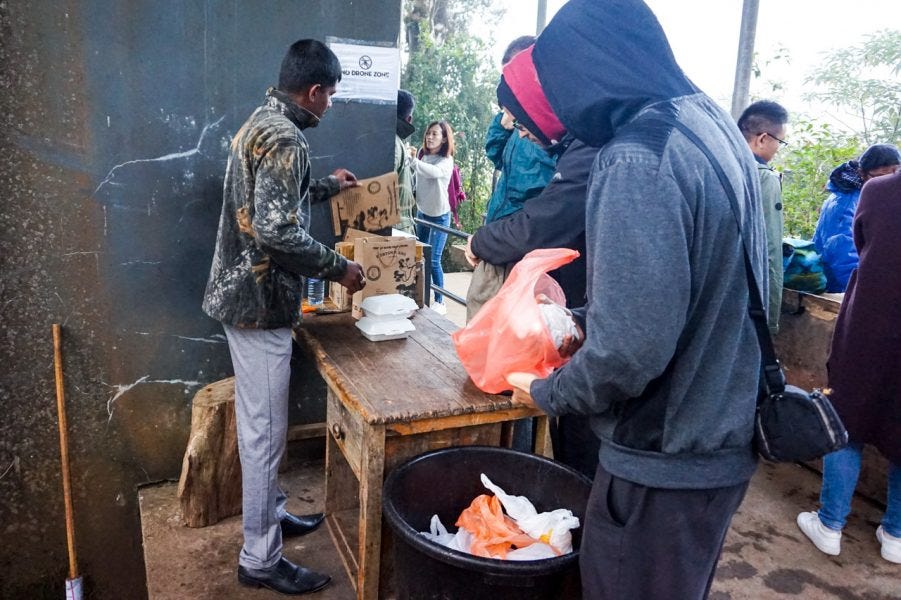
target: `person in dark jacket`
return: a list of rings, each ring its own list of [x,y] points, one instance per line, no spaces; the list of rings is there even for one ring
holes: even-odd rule
[[[881,556],[888,561],[901,564],[901,392],[901,334],[901,178],[901,173],[874,178],[863,186],[853,223],[853,239],[860,258],[858,267],[851,275],[836,323],[827,365],[831,400],[849,433],[850,445],[824,457],[820,510],[798,514],[797,521],[799,528],[823,553],[839,555],[841,539],[860,471],[863,444],[872,444],[889,460],[887,508],[875,535],[881,545]]]
[[[396,228],[411,235],[416,235],[415,224],[413,220],[413,209],[415,205],[415,200],[413,192],[413,176],[411,167],[412,161],[409,149],[405,141],[416,129],[412,124],[412,116],[415,104],[415,100],[411,93],[405,90],[397,90],[397,114],[394,163],[398,181],[398,210],[401,218]]]
[[[538,88],[530,49],[526,49],[521,58],[507,63],[498,90],[499,102],[503,103],[517,120],[517,135],[524,143],[544,148],[558,158],[554,175],[547,187],[537,196],[526,201],[521,210],[499,220],[484,225],[471,236],[467,248],[467,259],[477,268],[486,263],[509,272],[510,268],[530,251],[540,248],[570,248],[580,251],[580,258],[550,273],[561,286],[571,309],[585,304],[586,267],[585,256],[585,204],[589,173],[599,150],[567,135],[555,118],[551,119],[527,101],[521,103],[518,98],[534,97]],[[596,470],[599,441],[590,428],[587,420],[580,416],[562,415],[552,422],[551,433],[555,458],[592,478]],[[547,146],[553,136],[562,138],[558,143]]]
[[[485,148],[488,157],[500,174],[488,203],[485,225],[489,226],[521,211],[525,202],[541,193],[554,175],[556,161],[569,142],[554,145],[553,149],[547,148],[552,144],[548,139],[531,141],[517,132],[513,126],[514,116],[499,96],[498,101],[501,111],[494,119],[487,133]],[[484,259],[475,264],[467,294],[467,321],[471,320],[486,302],[496,295],[514,265],[522,256],[512,261],[502,261],[497,255],[483,254],[480,258]],[[519,53],[531,46],[536,38],[532,36],[521,36],[512,41],[505,51],[502,61],[504,67]],[[525,240],[515,239],[504,244],[516,247]]]
[[[901,157],[897,148],[890,144],[877,144],[868,148],[857,161],[851,160],[835,168],[831,173],[826,187],[831,193],[822,206],[813,240],[817,251],[821,255],[827,279],[826,292],[841,293],[845,291],[852,272],[857,266],[859,258],[852,237],[852,225],[862,185],[873,177],[894,173],[899,167]]]
[[[282,536],[306,534],[321,525],[323,514],[297,516],[285,511],[286,495],[278,488],[278,467],[285,448],[288,419],[288,393],[293,326],[300,325],[303,277],[335,280],[353,293],[365,284],[362,268],[312,238],[307,231],[310,201],[321,201],[358,182],[352,173],[341,168],[325,179],[311,179],[308,144],[301,130],[317,125],[330,105],[342,72],[338,59],[329,48],[317,40],[300,40],[290,47],[281,65],[278,88],[269,90],[264,104],[256,109],[233,137],[225,175],[223,203],[215,251],[203,302],[203,311],[223,324],[235,373],[235,408],[242,475],[242,506],[244,543],[239,556],[238,580],[249,587],[266,587],[289,595],[315,591],[327,585],[331,578],[296,565],[282,556]]]
[[[552,109],[569,133],[586,143],[602,148],[591,170],[586,209],[586,245],[588,257],[588,303],[572,313],[584,332],[584,342],[569,362],[544,379],[520,372],[509,375],[510,384],[529,392],[534,403],[550,415],[585,414],[601,441],[599,463],[586,513],[579,556],[584,598],[706,598],[726,533],[758,463],[752,442],[761,355],[749,310],[748,268],[766,296],[766,242],[757,171],[751,152],[732,118],[683,74],[653,13],[641,0],[569,0],[540,35],[532,53],[540,84]]]

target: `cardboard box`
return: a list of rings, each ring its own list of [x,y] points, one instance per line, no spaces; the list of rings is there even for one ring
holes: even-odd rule
[[[361,180],[359,186],[345,189],[332,197],[331,204],[333,227],[336,236],[341,236],[343,232],[349,228],[370,232],[382,230],[400,222],[400,215],[398,210],[397,175],[393,171],[380,176]]]
[[[363,312],[358,308],[364,298],[374,295],[390,293],[402,293],[414,299],[421,308],[425,297],[423,249],[426,245],[413,238],[397,236],[393,237],[379,236],[350,229],[346,240],[336,244],[335,251],[349,260],[360,261],[368,283],[364,289],[351,296],[344,287],[334,281],[330,283],[330,298],[340,310],[351,310],[356,318],[360,318]]]

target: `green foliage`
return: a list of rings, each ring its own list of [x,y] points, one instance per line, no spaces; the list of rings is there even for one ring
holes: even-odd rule
[[[871,144],[888,142],[898,144],[901,138],[901,30],[885,30],[872,35],[861,44],[831,52],[804,82],[815,87],[816,91],[806,94],[806,99],[824,102],[845,112],[845,121],[842,125],[853,133],[846,133],[817,119],[807,119],[793,114],[789,129],[791,144],[777,155],[773,165],[784,173],[783,198],[786,235],[808,239],[813,235],[822,204],[828,195],[825,186],[832,170],[842,163],[857,157]],[[764,98],[771,98],[783,88],[782,82],[765,79],[770,66],[791,61],[785,49],[778,48],[769,59],[763,60],[758,57],[754,64],[757,95],[762,92]]]
[[[406,31],[408,48],[412,52],[419,50],[420,36],[426,36],[439,45],[454,34],[467,31],[470,24],[475,22],[496,23],[504,12],[504,8],[497,8],[493,0],[404,0],[404,22]]]
[[[884,30],[868,37],[862,44],[834,51],[827,55],[822,64],[807,79],[807,83],[812,83],[820,89],[807,97],[820,100],[847,111],[853,121],[848,124],[866,144],[901,142],[901,38],[901,30]]]
[[[859,139],[836,131],[826,124],[796,119],[791,126],[791,145],[778,154],[773,164],[775,168],[783,173],[783,206],[786,236],[811,239],[815,230],[820,208],[828,195],[825,188],[829,175],[834,168],[844,162],[857,157],[864,150]]]
[[[433,120],[445,119],[456,132],[456,147],[455,162],[460,169],[468,199],[461,207],[461,219],[465,230],[472,233],[480,224],[490,194],[492,167],[484,153],[485,133],[494,115],[495,91],[499,73],[492,65],[487,47],[482,41],[461,30],[454,31],[440,46],[429,34],[426,21],[419,21],[418,49],[411,50],[401,83],[402,87],[410,91],[415,97],[414,124],[417,130],[409,140],[411,144],[421,146],[426,125]]]

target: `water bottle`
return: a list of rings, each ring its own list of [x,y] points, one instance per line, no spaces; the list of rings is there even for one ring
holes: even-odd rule
[[[310,277],[307,280],[307,300],[309,305],[319,305],[323,303],[325,294],[325,282],[320,279]]]

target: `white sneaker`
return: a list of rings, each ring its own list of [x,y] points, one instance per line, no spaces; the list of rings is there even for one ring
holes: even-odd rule
[[[876,531],[876,536],[881,545],[881,556],[886,560],[890,562],[901,564],[901,538],[893,536],[885,532],[881,524]]]
[[[841,531],[837,531],[827,527],[820,521],[817,511],[803,512],[798,515],[796,520],[798,525],[801,530],[819,550],[826,554],[836,556],[840,554],[840,544],[842,535]]]
[[[443,302],[436,302],[431,305],[431,309],[437,313],[441,315],[446,315],[447,309]]]

